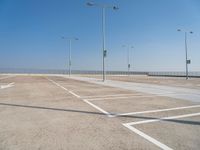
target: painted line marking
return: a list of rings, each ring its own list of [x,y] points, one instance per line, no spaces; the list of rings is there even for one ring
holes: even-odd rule
[[[72,91],[69,91],[69,93],[70,93],[78,98],[80,98],[80,96],[76,94]]]
[[[134,115],[139,114],[146,114],[151,113],[162,112],[169,111],[178,110],[185,109],[196,108],[200,107],[200,105],[191,105],[193,106],[188,106],[178,107],[166,109],[159,109],[146,111],[136,112],[124,113],[113,115],[113,117],[122,116]]]
[[[114,95],[96,95],[96,96],[84,96],[82,98],[90,99],[89,98],[104,98],[105,97],[129,96],[130,95],[130,96],[133,95],[134,96],[134,95],[139,95],[139,94],[114,94]],[[140,94],[141,95],[141,94]]]
[[[87,100],[82,100],[85,102],[98,110],[110,117],[113,116],[111,114],[99,107],[92,103]]]
[[[113,97],[101,98],[87,99],[86,100],[92,101],[103,100],[116,99],[122,99],[132,98],[136,97],[134,98],[139,97],[157,97],[154,95],[145,95],[147,96],[141,95],[134,95],[136,96],[122,97]]]
[[[149,123],[162,121],[183,118],[190,117],[199,116],[200,114],[200,113],[191,113],[193,114],[188,114],[175,116],[165,117],[157,119],[153,119],[144,121],[131,122],[129,123],[125,123],[122,125],[128,128],[128,129],[139,135],[145,139],[149,141],[159,147],[164,150],[171,150],[173,149],[155,139],[151,137],[143,132],[139,130],[134,127],[133,126],[133,125],[137,125],[142,124]]]
[[[180,115],[177,116],[165,117],[157,119],[152,119],[143,121],[131,122],[126,124],[130,125],[134,125],[143,124],[155,122],[164,121],[166,120],[167,122],[167,120],[176,119],[190,117],[199,116],[200,114],[200,113],[194,113],[190,114]]]
[[[6,85],[1,85],[0,88],[1,89],[9,88],[14,86],[14,82],[12,83],[10,83]]]
[[[78,98],[80,99],[94,108],[103,113],[109,117],[111,116],[111,114],[99,107],[88,101],[83,99],[78,95],[72,91],[71,91],[64,87],[59,84],[51,79],[47,78],[45,78],[56,85],[66,91]]]
[[[46,79],[48,80],[56,85],[61,88],[73,95],[78,98],[80,98],[80,96],[76,94],[72,91],[71,91],[66,88],[62,86],[56,82],[48,78]]]
[[[164,144],[153,138],[143,132],[139,130],[134,127],[133,127],[128,124],[123,124],[123,126],[124,126],[135,133],[139,135],[145,139],[159,147],[164,150],[173,150],[173,149]]]

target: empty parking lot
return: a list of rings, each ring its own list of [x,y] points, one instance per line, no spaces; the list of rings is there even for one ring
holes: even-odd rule
[[[63,76],[31,75],[1,75],[0,82],[1,87],[0,92],[0,149],[100,149],[156,149],[199,149],[200,145],[199,135],[200,133],[200,102],[179,98],[169,95],[172,93],[156,93],[142,91],[136,88],[124,88],[116,87],[108,81],[108,85],[104,84],[98,84],[76,78],[70,78]],[[186,87],[188,90],[193,88]]]

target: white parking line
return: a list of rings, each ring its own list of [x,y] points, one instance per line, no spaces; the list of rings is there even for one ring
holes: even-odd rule
[[[115,95],[111,96],[113,95],[108,96],[104,96],[100,97],[96,96],[97,97],[93,96],[89,97],[90,96],[86,97],[82,97],[85,98],[90,101],[100,100],[111,99],[123,99],[127,98],[142,97],[163,97],[167,96],[167,94],[179,95],[183,95],[184,94],[179,94],[171,92],[172,93],[169,93],[165,94],[167,93],[157,94],[159,95],[151,94],[148,95],[144,94],[130,94],[130,96],[128,95],[123,96],[119,97],[116,97],[119,95]]]
[[[56,85],[61,88],[73,95],[78,98],[80,98],[80,96],[76,94],[72,91],[71,91],[66,88],[62,86],[56,82],[48,78],[46,79],[48,80]]]
[[[166,109],[159,109],[146,111],[136,112],[123,113],[114,115],[113,117],[120,116],[126,116],[130,115],[143,114],[153,113],[160,112],[170,111],[177,110],[185,109],[196,108],[200,107],[200,105],[191,105],[193,106],[188,106],[178,107]]]
[[[82,96],[82,98],[90,99],[89,98],[119,97],[118,96],[134,96],[134,95],[139,95],[139,94],[113,94],[113,95],[96,95],[96,96]],[[140,95],[141,95],[141,94]]]
[[[47,78],[46,79],[48,80],[59,87],[68,92],[76,97],[80,99],[94,108],[103,113],[109,117],[111,116],[111,114],[99,107],[88,101],[83,99],[78,95],[72,91],[67,89],[68,88],[66,88],[62,86],[58,83],[51,79]]]
[[[168,120],[175,119],[183,118],[190,117],[199,116],[200,114],[200,113],[194,113],[192,114],[179,115],[177,116],[165,117],[157,119],[152,119],[143,121],[139,121],[135,122],[127,123],[129,125],[134,125],[143,124],[155,122]]]
[[[200,113],[194,113],[190,114],[180,115],[176,116],[166,117],[155,119],[148,120],[142,121],[133,122],[127,123],[125,123],[122,125],[126,127],[135,133],[139,135],[152,143],[164,150],[171,150],[173,149],[155,139],[151,137],[143,132],[139,130],[134,127],[133,126],[133,125],[137,125],[142,124],[149,123],[162,121],[166,121],[174,119],[177,119],[189,117],[200,116]]]
[[[135,96],[121,97],[113,97],[99,98],[87,99],[85,100],[92,101],[103,100],[116,99],[125,99],[130,98],[143,97],[154,97],[157,95],[145,95],[147,96],[143,95],[133,95]]]
[[[14,82],[12,83],[10,83],[6,85],[1,85],[0,88],[1,89],[9,88],[14,86]]]
[[[164,144],[153,138],[143,132],[139,130],[134,127],[131,126],[127,124],[123,124],[123,126],[124,126],[130,130],[144,138],[157,146],[164,150],[173,150],[173,149]]]
[[[92,103],[87,100],[82,100],[85,102],[98,110],[107,115],[109,116],[107,117],[111,117],[112,115],[106,111]]]
[[[69,93],[70,93],[78,98],[79,98],[81,97],[72,91],[69,91]]]

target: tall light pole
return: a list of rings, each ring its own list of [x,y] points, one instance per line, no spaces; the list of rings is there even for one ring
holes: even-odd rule
[[[187,31],[183,31],[185,34],[185,57],[186,61],[185,59],[186,69],[186,81],[188,78],[188,64],[192,63],[191,62],[191,61],[192,60],[188,59],[188,55],[187,48],[188,50],[187,45],[187,36],[188,32]],[[182,32],[182,30],[180,29],[177,30],[178,32]],[[188,33],[193,34],[193,32],[191,31]]]
[[[78,40],[78,38],[74,37],[62,37],[62,39],[64,39],[68,41],[69,43],[69,70],[68,73],[70,77],[71,75],[71,64],[72,66],[71,57],[71,46],[72,40]]]
[[[88,2],[87,5],[89,6],[93,6],[102,8],[102,42],[103,40],[102,47],[103,51],[102,60],[102,66],[103,74],[102,72],[103,77],[103,81],[107,80],[106,79],[106,75],[105,64],[105,59],[107,54],[106,45],[106,39],[105,28],[106,20],[105,16],[106,18],[105,13],[106,9],[110,8],[114,10],[118,10],[119,8],[113,5],[101,4],[97,4],[92,2]]]
[[[127,47],[127,70],[129,75],[130,71],[130,66],[131,68],[130,59],[130,48],[134,48],[135,47],[131,46],[122,45],[122,47]]]

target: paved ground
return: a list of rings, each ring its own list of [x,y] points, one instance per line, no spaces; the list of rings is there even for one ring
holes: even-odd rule
[[[107,77],[106,78],[110,80],[122,81],[138,83],[147,83],[159,85],[165,85],[177,87],[181,87],[195,89],[200,89],[200,78],[190,78],[187,80],[186,81],[185,77],[159,77],[155,76],[137,75],[107,75]],[[78,75],[81,76],[96,78],[100,79],[103,77],[100,75]]]
[[[128,90],[137,91],[145,93],[154,94],[160,96],[164,96],[181,99],[197,102],[200,102],[200,89],[194,89],[186,87],[181,86],[175,86],[175,87],[171,85],[163,85],[146,83],[142,83],[126,82],[123,81],[109,80],[107,78],[106,82],[102,82],[102,80],[94,78],[80,77],[71,77],[71,78],[97,84],[108,86],[125,89]],[[187,82],[189,82],[188,80]]]
[[[193,149],[198,150],[200,146],[200,141],[199,137],[200,131],[200,103],[159,95],[113,87],[75,80],[57,76],[3,76],[8,78],[0,79],[0,83],[5,86],[12,83],[12,85],[0,90],[0,149],[6,150],[7,149],[68,149],[73,150],[84,149],[106,150],[127,149],[153,149]]]

